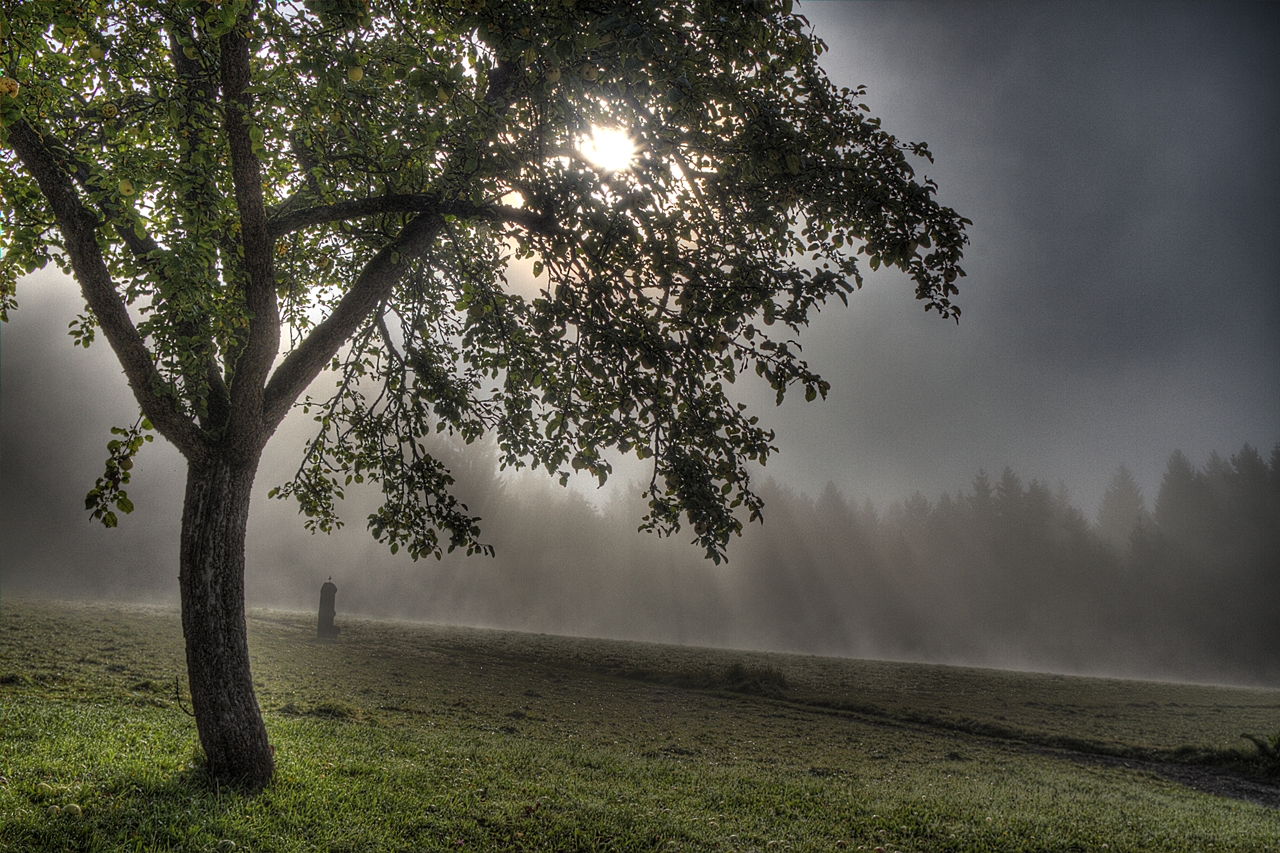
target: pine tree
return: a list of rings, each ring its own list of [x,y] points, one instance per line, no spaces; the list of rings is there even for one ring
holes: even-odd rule
[[[1102,536],[1117,552],[1124,553],[1128,551],[1136,528],[1149,522],[1144,495],[1132,473],[1125,465],[1121,464],[1117,468],[1104,495],[1098,512],[1097,525]]]

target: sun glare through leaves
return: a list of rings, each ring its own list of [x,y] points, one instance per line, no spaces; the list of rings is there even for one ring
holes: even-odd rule
[[[632,167],[637,151],[636,145],[627,131],[622,128],[607,128],[593,126],[591,136],[584,136],[579,143],[579,149],[583,156],[595,167],[610,172],[626,171]]]

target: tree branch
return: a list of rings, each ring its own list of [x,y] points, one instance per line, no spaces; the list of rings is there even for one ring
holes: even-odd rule
[[[184,92],[181,100],[200,105],[204,109],[188,110],[187,123],[181,134],[188,137],[188,144],[182,147],[181,168],[189,172],[194,171],[192,160],[195,140],[199,139],[201,129],[195,117],[213,111],[217,100],[218,88],[216,75],[205,71],[200,62],[186,54],[182,40],[195,41],[187,25],[171,20],[167,29],[170,59]],[[202,426],[221,434],[225,429],[231,412],[229,387],[215,353],[211,347],[203,375],[208,387],[206,403],[207,416],[200,421]],[[210,206],[212,194],[220,203],[220,195],[211,181],[200,184],[190,182],[182,193],[188,211],[199,211]],[[190,235],[201,231],[198,224],[185,216],[182,224]],[[198,335],[198,325],[188,321],[189,335]],[[133,235],[124,235],[127,243],[137,255],[140,251],[128,242]],[[188,375],[187,380],[192,387],[199,387],[194,377]],[[225,360],[231,364],[235,359],[229,356]],[[178,29],[181,25],[183,29],[181,38]],[[154,249],[154,241],[148,238]]]
[[[97,209],[103,221],[113,221],[121,218],[132,219],[134,224],[117,222],[114,227],[117,235],[136,260],[143,266],[156,271],[159,265],[150,257],[150,253],[162,248],[150,234],[138,235],[136,227],[139,221],[135,212],[127,203],[103,199]],[[209,385],[209,412],[218,411],[223,418],[211,417],[210,424],[225,425],[225,415],[229,413],[229,392],[215,359],[211,356],[207,365],[205,378]],[[96,186],[90,167],[77,158],[69,151],[55,147],[46,139],[45,146],[70,174],[82,189],[89,192],[100,191],[102,187]]]
[[[250,44],[238,25],[221,37],[221,76],[224,105],[224,128],[229,144],[231,171],[240,221],[245,271],[247,276],[246,303],[250,316],[248,340],[235,365],[227,365],[231,376],[229,436],[259,436],[263,427],[262,410],[265,379],[278,352],[280,335],[279,307],[275,287],[272,248],[274,241],[269,231],[262,185],[262,173],[250,133],[252,118],[252,96],[247,90],[251,81]]]
[[[329,317],[315,326],[305,339],[276,369],[265,389],[263,409],[263,422],[269,432],[277,427],[293,403],[365,320],[389,294],[410,268],[410,262],[423,256],[445,224],[441,214],[421,214],[408,223],[394,241],[381,249],[369,262]]]
[[[117,219],[122,214],[133,214],[134,225],[117,223],[114,228],[121,241],[137,260],[146,264],[148,254],[161,247],[149,233],[139,238],[135,229],[137,222],[136,213],[127,202],[103,199],[99,205],[98,212],[105,221]],[[102,191],[103,187],[95,180],[90,167],[71,152],[46,136],[40,140],[44,148],[59,163],[81,188],[87,192]]]
[[[64,247],[83,295],[123,369],[131,389],[142,411],[161,433],[190,461],[204,454],[205,445],[199,428],[182,414],[172,398],[161,392],[165,384],[115,287],[97,241],[98,219],[78,198],[69,168],[47,146],[39,133],[23,119],[7,127],[9,143],[36,182],[49,204],[64,238]]]
[[[480,205],[460,200],[446,202],[434,194],[418,193],[414,194],[396,194],[351,200],[280,213],[268,218],[269,233],[274,240],[308,226],[349,220],[381,214],[413,212],[425,215],[450,215],[462,218],[482,218],[496,222],[510,222],[545,236],[550,236],[558,230],[552,217],[537,212],[498,204]]]
[[[271,377],[264,392],[263,421],[269,431],[274,430],[303,391],[407,273],[411,262],[423,256],[445,224],[444,217],[481,218],[497,222],[512,222],[548,237],[559,230],[554,220],[545,214],[498,205],[478,205],[460,200],[445,201],[433,194],[396,194],[289,211],[290,203],[266,220],[266,231],[271,241],[306,226],[387,213],[418,213],[402,230],[400,235],[372,258],[330,316],[316,326],[302,343],[284,360]],[[490,79],[485,101],[500,114],[506,111],[515,96],[519,70],[511,63],[500,63]]]

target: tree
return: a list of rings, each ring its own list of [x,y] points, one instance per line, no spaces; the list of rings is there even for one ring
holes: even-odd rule
[[[1097,524],[1102,537],[1120,554],[1127,553],[1136,529],[1148,519],[1143,492],[1128,468],[1121,463],[1113,476],[1099,506]]]
[[[653,462],[644,527],[668,536],[688,524],[710,558],[720,560],[730,536],[761,515],[746,466],[772,452],[774,435],[728,393],[736,377],[755,371],[781,398],[797,386],[812,401],[830,386],[806,365],[794,337],[821,306],[862,283],[856,256],[907,272],[924,307],[951,319],[967,220],[937,203],[933,181],[916,179],[907,155],[932,158],[924,143],[899,143],[857,101],[863,90],[835,89],[817,63],[824,47],[786,1],[649,3],[636,0],[564,0],[536,5],[505,0],[48,0],[2,0],[0,309],[13,310],[17,277],[52,261],[77,278],[88,308],[71,332],[86,347],[101,333],[119,360],[141,411],[138,422],[119,428],[87,507],[108,526],[133,508],[125,492],[133,457],[155,431],[181,451],[189,467],[181,530],[180,592],[192,704],[211,777],[260,789],[273,774],[272,754],[251,683],[243,613],[244,540],[251,484],[268,438],[296,403],[319,425],[295,479],[272,493],[298,500],[307,528],[327,532],[339,524],[334,505],[351,483],[376,483],[384,503],[367,521],[374,537],[417,558],[456,548],[485,552],[476,521],[451,494],[452,476],[423,443],[430,432],[496,436],[502,465],[537,465],[565,481],[576,470],[606,479],[610,449]],[[612,129],[631,138],[630,162],[604,165],[585,156],[581,138]],[[540,293],[513,290],[503,273],[511,260],[531,262]],[[323,370],[336,375],[330,398],[303,396]]]
[[[1153,519],[1161,538],[1176,543],[1186,557],[1199,550],[1206,538],[1205,531],[1213,528],[1216,509],[1213,505],[1213,495],[1205,473],[1194,466],[1181,450],[1175,450],[1169,457],[1154,505]]]

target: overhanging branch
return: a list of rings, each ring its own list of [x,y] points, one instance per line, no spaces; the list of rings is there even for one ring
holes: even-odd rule
[[[125,203],[104,199],[99,204],[98,211],[104,221],[116,221],[115,230],[121,241],[138,263],[159,275],[163,274],[163,262],[154,258],[152,254],[162,248],[151,234],[144,231],[139,235],[139,219],[135,211]],[[205,371],[205,378],[209,385],[209,403],[211,416],[215,410],[225,414],[229,411],[229,392],[215,359],[211,356]],[[85,191],[94,192],[97,188],[90,167],[66,151],[59,150],[56,155],[65,165],[77,184]],[[210,417],[210,423],[224,423],[216,417]],[[122,215],[129,221],[118,222]]]
[[[296,400],[344,344],[388,295],[410,268],[411,262],[423,256],[445,224],[441,215],[420,215],[408,223],[397,238],[374,255],[329,317],[316,325],[298,347],[288,355],[275,371],[266,386],[263,409],[263,422],[269,432],[275,429]]]
[[[7,126],[8,142],[33,178],[48,202],[64,238],[64,247],[83,295],[123,369],[131,389],[143,412],[159,431],[189,460],[203,454],[204,446],[199,428],[182,414],[171,398],[161,392],[165,384],[116,289],[97,241],[98,219],[81,201],[68,171],[40,136],[24,119]]]
[[[498,204],[480,205],[460,200],[444,201],[437,195],[425,193],[397,194],[349,200],[292,211],[268,217],[268,231],[273,240],[306,227],[334,222],[341,222],[371,216],[395,213],[416,213],[429,216],[455,216],[461,218],[481,218],[489,221],[512,223],[548,237],[558,230],[555,221],[548,216],[537,212]]]

